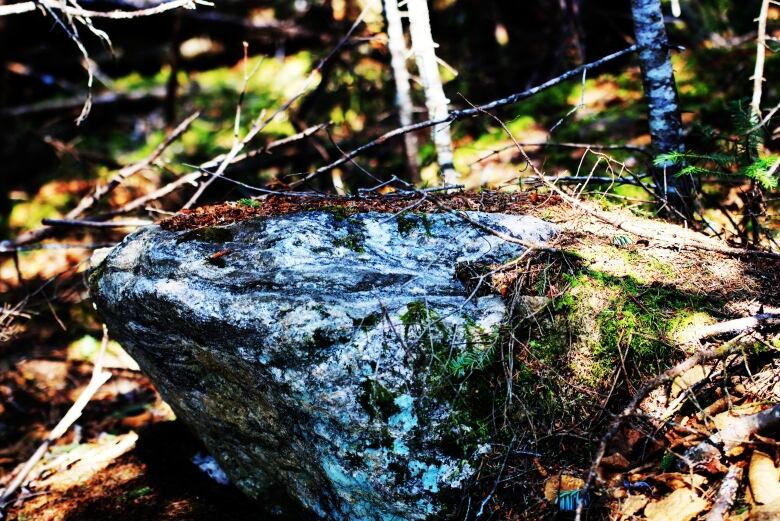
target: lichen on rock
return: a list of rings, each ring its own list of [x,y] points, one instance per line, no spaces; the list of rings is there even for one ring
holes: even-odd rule
[[[311,211],[244,221],[207,230],[168,231],[152,226],[126,237],[94,271],[89,281],[93,298],[112,335],[133,355],[178,415],[200,437],[236,485],[249,495],[277,505],[281,499],[301,517],[341,520],[422,520],[446,513],[448,492],[462,486],[474,472],[481,432],[478,425],[469,425],[481,395],[466,397],[453,392],[449,380],[483,368],[494,355],[507,310],[500,294],[471,294],[454,275],[458,263],[501,263],[520,255],[523,249],[450,214],[410,215],[400,224],[392,215],[372,212],[346,216],[334,211]],[[545,241],[555,234],[554,226],[534,217],[470,212],[472,220],[529,242]],[[218,253],[222,263],[209,262]]]

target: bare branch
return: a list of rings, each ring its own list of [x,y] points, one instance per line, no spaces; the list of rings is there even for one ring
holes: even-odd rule
[[[740,350],[746,335],[742,335],[720,346],[703,351],[689,358],[649,380],[638,389],[628,404],[619,414],[614,417],[602,438],[597,449],[580,496],[584,499],[595,480],[598,468],[605,454],[607,445],[618,431],[626,419],[632,416],[644,398],[654,389],[671,381],[695,366],[711,360],[720,359]],[[580,521],[584,504],[581,499],[578,504],[575,521]]]
[[[125,20],[156,15],[179,8],[195,9],[197,4],[211,7],[213,3],[202,0],[174,0],[166,2],[151,8],[132,10],[93,11],[67,5],[56,0],[39,0],[23,2],[0,6],[0,17],[5,16],[25,13],[34,11],[40,6],[60,11],[67,15],[89,18],[106,18],[116,20]]]
[[[102,228],[121,228],[147,226],[153,224],[152,222],[144,220],[126,221],[113,221],[105,222],[84,220],[66,219],[43,219],[42,223],[47,226],[73,227]]]
[[[89,383],[79,396],[65,415],[58,423],[35,452],[18,471],[8,486],[0,492],[0,509],[7,505],[9,500],[23,484],[30,472],[47,451],[51,444],[64,435],[67,431],[80,417],[85,407],[99,388],[111,377],[111,373],[103,370],[103,361],[109,338],[107,328],[103,325],[103,337],[100,350],[94,363],[92,376]]]
[[[168,146],[181,136],[193,121],[199,116],[197,112],[187,118],[162,141],[149,156],[138,162],[123,168],[114,175],[105,186],[98,186],[93,193],[87,195],[71,210],[65,215],[64,220],[75,220],[86,211],[92,208],[99,200],[112,191],[129,177],[149,167],[158,159]],[[0,251],[14,251],[17,246],[41,240],[48,236],[52,227],[44,226],[31,230],[20,235],[13,241],[0,241]]]
[[[311,172],[300,172],[289,176],[305,176],[290,185],[294,186],[305,182],[318,175],[338,167],[348,162],[352,159],[384,143],[389,140],[403,135],[407,133],[475,116],[485,111],[491,110],[516,103],[554,86],[572,77],[582,74],[583,71],[595,68],[626,55],[631,54],[637,49],[636,44],[632,46],[571,70],[559,76],[530,89],[472,108],[450,111],[446,118],[433,119],[397,128],[383,134],[377,138],[345,154],[337,160],[318,168]]]
[[[699,328],[696,335],[697,341],[728,333],[742,333],[756,330],[762,327],[776,327],[780,326],[780,313],[761,313],[756,315],[717,323]]]
[[[350,37],[361,23],[373,2],[368,2],[358,17],[345,35],[328,55],[322,59],[310,73],[303,87],[293,96],[275,110],[267,119],[262,112],[242,140],[235,140],[233,146],[215,172],[213,176],[204,182],[182,208],[187,209],[193,206],[206,190],[215,180],[223,175],[227,167],[246,145],[259,133],[280,114],[286,112],[293,103],[307,92],[313,85],[317,74],[323,67],[348,41]]]

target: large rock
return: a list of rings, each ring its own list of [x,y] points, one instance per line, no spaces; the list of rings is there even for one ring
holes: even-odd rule
[[[477,457],[487,448],[473,411],[492,408],[486,393],[465,396],[463,382],[495,361],[505,305],[500,296],[464,287],[454,275],[459,263],[499,264],[521,254],[523,249],[450,214],[392,216],[375,212],[348,216],[338,211],[316,211],[246,221],[222,227],[173,232],[152,225],[129,236],[96,267],[89,279],[92,296],[111,333],[134,357],[178,415],[199,436],[237,486],[250,496],[275,504],[288,497],[286,509],[297,508],[296,516],[338,520],[420,520],[444,514],[448,499],[472,475]],[[470,217],[499,231],[530,241],[543,241],[554,235],[554,226],[533,217],[472,212]]]

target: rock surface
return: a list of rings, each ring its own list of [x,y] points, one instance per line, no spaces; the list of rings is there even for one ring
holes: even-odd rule
[[[90,274],[91,295],[112,336],[130,352],[177,414],[200,437],[236,485],[252,497],[293,509],[297,517],[343,520],[416,520],[440,516],[448,510],[447,499],[470,479],[479,453],[486,448],[463,405],[464,398],[452,381],[467,377],[495,359],[505,307],[500,296],[466,289],[454,275],[459,262],[502,263],[520,254],[523,247],[502,240],[451,214],[401,215],[367,213],[348,216],[336,211],[314,211],[240,222],[228,226],[171,232],[152,226],[129,235]],[[545,241],[555,233],[553,226],[533,217],[471,212],[471,219],[526,241]]]

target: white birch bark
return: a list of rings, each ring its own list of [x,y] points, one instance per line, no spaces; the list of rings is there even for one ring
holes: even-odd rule
[[[761,121],[761,107],[762,89],[764,78],[764,68],[766,49],[766,34],[769,0],[763,0],[758,19],[757,45],[756,58],[753,77],[753,91],[751,103],[751,117],[756,123]]]
[[[660,0],[632,0],[631,4],[636,40],[639,47],[639,56],[648,111],[649,128],[653,146],[657,154],[676,152],[684,152],[683,132],[676,86]],[[680,165],[667,162],[651,168],[654,180],[656,193],[666,213],[676,213],[688,218],[692,216],[693,208],[693,179],[689,176],[679,177],[675,175],[680,169]]]
[[[420,77],[424,88],[427,108],[431,119],[437,119],[446,117],[448,113],[448,100],[444,93],[435,52],[436,45],[432,37],[427,0],[407,0],[407,7],[410,24],[410,31],[412,46]],[[457,174],[453,165],[453,153],[449,125],[445,123],[432,127],[432,137],[436,150],[438,162],[445,184],[457,184]]]
[[[407,126],[413,123],[413,107],[410,84],[411,79],[407,66],[407,51],[402,22],[397,0],[384,0],[385,12],[387,23],[388,47],[391,57],[391,66],[393,73],[396,90],[396,103],[399,113],[400,126]],[[416,183],[420,181],[419,172],[419,160],[417,139],[415,133],[405,133],[404,138],[404,144],[412,181]]]

